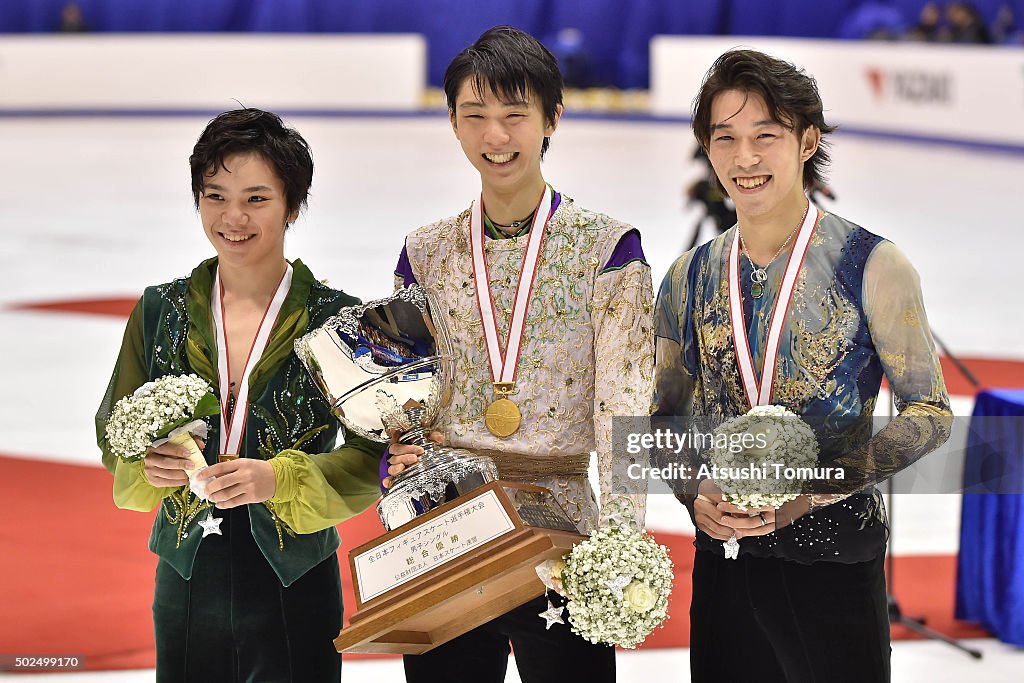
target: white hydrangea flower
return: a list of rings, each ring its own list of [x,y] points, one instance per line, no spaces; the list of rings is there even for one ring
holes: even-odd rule
[[[209,384],[197,374],[184,375],[168,375],[142,385],[131,395],[124,397],[115,404],[106,426],[106,434],[111,451],[121,459],[134,460],[144,456],[147,449],[165,427],[193,415],[201,398],[211,391]]]
[[[634,648],[665,620],[673,579],[673,566],[665,547],[657,544],[651,536],[626,526],[620,527],[603,527],[595,531],[589,539],[575,546],[561,574],[562,582],[568,599],[569,622],[573,630],[592,642],[617,645],[626,648]],[[623,582],[619,577],[630,578],[629,584],[617,594],[613,587]]]
[[[710,462],[722,476],[715,476],[715,482],[722,491],[724,500],[742,509],[769,507],[777,508],[800,495],[806,482],[798,478],[787,478],[786,471],[816,467],[818,452],[817,441],[812,429],[794,413],[780,405],[756,406],[744,415],[735,417],[721,424],[715,431],[715,447],[711,449]],[[738,476],[741,472],[748,476]]]

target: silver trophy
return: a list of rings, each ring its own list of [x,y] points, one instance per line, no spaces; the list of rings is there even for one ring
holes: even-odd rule
[[[398,431],[401,443],[418,445],[425,451],[419,462],[396,476],[377,508],[382,523],[389,532],[428,511],[498,478],[497,468],[492,459],[464,450],[439,446],[426,437],[449,400],[454,365],[449,336],[442,317],[432,318],[430,297],[425,289],[414,284],[386,298],[343,309],[319,328],[295,341],[295,351],[347,430],[372,440],[388,444],[391,432]]]

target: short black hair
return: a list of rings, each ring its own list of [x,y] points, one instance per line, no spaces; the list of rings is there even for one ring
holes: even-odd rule
[[[456,99],[460,86],[470,77],[477,92],[483,93],[488,89],[503,102],[526,100],[528,93],[540,98],[541,107],[548,123],[554,126],[558,106],[562,104],[563,80],[556,58],[537,39],[525,32],[510,26],[497,26],[487,30],[471,45],[460,52],[447,67],[444,79],[444,90],[450,115],[456,114]],[[541,151],[542,158],[549,146],[549,138],[545,137]]]
[[[273,168],[284,186],[288,215],[306,206],[313,175],[313,163],[309,145],[296,130],[285,125],[279,115],[254,108],[243,108],[222,113],[211,120],[200,136],[189,159],[191,173],[193,198],[197,208],[207,180],[221,169],[229,170],[224,163],[226,157],[236,154],[256,153],[262,156]]]
[[[805,189],[824,184],[824,175],[830,161],[830,157],[824,136],[837,128],[825,122],[822,102],[815,79],[790,63],[753,50],[731,50],[721,55],[707,73],[693,106],[694,112],[692,126],[695,137],[705,150],[709,147],[711,136],[711,108],[716,96],[729,90],[758,94],[763,100],[773,121],[796,133],[799,139],[809,127],[815,127],[822,133],[822,139],[815,153],[804,163],[803,182]]]

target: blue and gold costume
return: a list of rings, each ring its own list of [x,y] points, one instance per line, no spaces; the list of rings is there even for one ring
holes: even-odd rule
[[[789,559],[807,563],[819,560],[860,563],[883,554],[886,540],[886,520],[881,498],[873,484],[885,479],[942,443],[948,435],[949,402],[926,316],[917,273],[894,244],[838,216],[821,213],[796,282],[779,347],[771,402],[786,407],[812,424],[819,438],[819,463],[845,468],[848,494],[769,535],[741,539],[741,554]],[[657,364],[655,378],[654,414],[706,418],[714,424],[751,409],[741,382],[731,328],[728,273],[729,252],[738,230],[734,227],[712,241],[684,254],[672,265],[661,286],[656,306]],[[744,318],[755,369],[762,368],[769,323],[787,262],[784,256],[769,264],[763,297],[751,297],[750,261],[740,258],[740,278]],[[871,423],[883,373],[894,393],[899,416],[873,439]],[[698,530],[696,547],[722,555],[722,544]],[[681,494],[692,514],[693,491]]]

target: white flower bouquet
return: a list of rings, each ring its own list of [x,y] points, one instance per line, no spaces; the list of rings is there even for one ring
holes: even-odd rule
[[[593,643],[603,643],[631,649],[637,647],[667,617],[668,599],[673,583],[673,565],[665,547],[657,544],[651,536],[625,525],[617,527],[603,527],[593,532],[589,539],[575,546],[563,566],[557,562],[550,573],[568,600],[567,609],[572,630]]]
[[[714,446],[710,453],[711,472],[716,484],[722,492],[723,500],[744,510],[768,507],[777,508],[799,496],[807,480],[817,466],[818,447],[816,438],[810,426],[787,408],[776,405],[754,407],[747,414],[727,420],[715,430]]]
[[[220,413],[220,406],[208,383],[197,374],[184,375],[167,375],[141,386],[131,395],[123,397],[115,404],[106,426],[106,434],[111,451],[125,461],[134,461],[143,458],[148,447],[166,440],[188,448],[195,468],[190,473],[207,466],[205,460],[192,435],[206,438],[206,424],[202,419]]]

